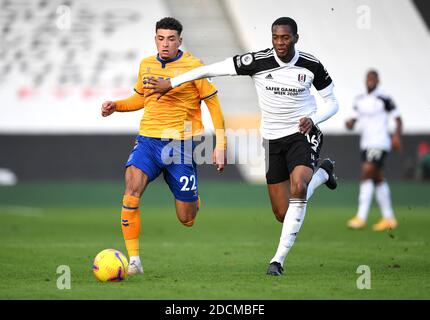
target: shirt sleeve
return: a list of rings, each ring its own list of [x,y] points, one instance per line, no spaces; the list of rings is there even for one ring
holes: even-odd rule
[[[201,66],[171,79],[170,78],[171,86],[174,88],[186,82],[187,82],[204,78],[223,76],[232,75],[237,75],[231,57],[222,61],[205,66]]]
[[[352,108],[349,113],[348,118],[351,119],[358,120],[359,116],[358,107],[358,102],[360,97],[358,96],[359,97],[355,97],[352,106]]]
[[[338,112],[339,107],[338,102],[334,94],[333,89],[333,84],[330,85],[323,89],[318,91],[320,95],[323,99],[325,103],[321,106],[318,106],[317,111],[310,117],[315,125],[325,121],[331,117]]]
[[[326,88],[331,84],[332,84],[332,80],[326,69],[322,64],[323,63],[319,62],[316,68],[314,75],[313,85],[318,91],[322,90]]]
[[[395,118],[400,118],[401,116],[400,110],[397,107],[395,108],[390,111],[390,115],[394,117]]]
[[[386,112],[389,112],[391,116],[396,117],[400,117],[400,113],[396,105],[391,97],[386,95],[381,95],[377,97],[382,100],[384,104],[384,108]]]
[[[198,90],[200,98],[200,100],[205,100],[210,98],[217,94],[217,88],[213,85],[209,79],[205,78],[197,80],[193,81]]]
[[[120,112],[124,112],[135,111],[144,108],[145,100],[145,98],[141,95],[137,93],[135,93],[129,97],[125,99],[115,101],[116,105],[116,111]]]
[[[216,149],[220,149],[227,150],[227,140],[225,130],[225,126],[224,119],[222,111],[219,100],[216,94],[205,100],[205,101],[211,116],[215,131],[216,139]]]
[[[237,75],[247,75],[251,76],[255,74],[257,71],[257,63],[255,58],[254,53],[250,52],[242,55],[237,55],[233,57],[233,61],[234,65]]]
[[[138,77],[136,82],[134,86],[134,91],[138,94],[143,96],[144,94],[144,89],[142,75],[141,69],[142,67],[142,63],[141,63],[139,68]]]

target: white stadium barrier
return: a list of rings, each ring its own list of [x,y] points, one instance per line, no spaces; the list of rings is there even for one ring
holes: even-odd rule
[[[82,0],[66,1],[27,0],[7,1],[0,1],[0,99],[0,133],[14,134],[19,133],[104,133],[137,132],[142,111],[104,119],[100,115],[101,103],[105,100],[127,97],[132,94],[141,58],[157,53],[154,42],[155,22],[169,13],[162,1],[121,0],[87,1]]]

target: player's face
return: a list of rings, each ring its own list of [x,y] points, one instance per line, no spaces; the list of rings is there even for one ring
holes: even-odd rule
[[[176,30],[158,29],[156,32],[155,40],[159,57],[164,60],[168,60],[172,59],[177,56],[179,48],[182,43],[182,39]]]
[[[290,57],[294,52],[294,47],[298,40],[298,34],[295,35],[289,25],[275,25],[272,29],[272,44],[278,57],[281,59],[283,58]]]
[[[366,85],[368,92],[372,92],[377,86],[379,82],[378,76],[376,74],[372,73],[368,73],[366,79]]]

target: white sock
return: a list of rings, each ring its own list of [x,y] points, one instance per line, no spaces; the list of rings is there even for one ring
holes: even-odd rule
[[[290,249],[293,245],[295,241],[297,235],[302,225],[305,215],[306,211],[306,207],[307,201],[302,199],[290,199],[289,203],[289,207],[286,214],[283,224],[280,240],[277,250],[275,255],[270,262],[279,262],[282,266],[285,259]]]
[[[368,179],[361,182],[360,186],[359,201],[359,205],[357,215],[362,220],[366,221],[372,200],[374,189],[374,184],[372,180]]]
[[[139,256],[130,256],[129,263],[132,264],[130,263],[134,262],[138,265],[141,265],[141,261]]]
[[[376,186],[376,198],[383,216],[386,219],[394,219],[394,215],[392,207],[391,200],[390,189],[386,181],[383,181]]]
[[[307,201],[311,197],[315,189],[319,187],[321,185],[327,182],[329,177],[327,173],[324,169],[320,168],[313,174],[313,175],[311,180],[308,185],[307,190]]]

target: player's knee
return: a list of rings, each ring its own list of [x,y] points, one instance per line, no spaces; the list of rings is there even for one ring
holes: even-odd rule
[[[291,187],[291,194],[297,197],[304,198],[306,198],[307,190],[307,183],[303,181],[297,181],[293,183]]]
[[[369,163],[363,166],[362,175],[362,180],[365,180],[370,179],[374,180],[376,176],[376,171],[375,167],[373,163]]]
[[[125,194],[132,195],[130,196],[140,197],[149,181],[148,177],[144,172],[137,168],[133,166],[129,166],[126,171],[125,178]]]
[[[125,194],[127,194],[136,197],[140,197],[142,193],[144,187],[145,186],[132,180],[127,180],[126,183],[125,190]]]
[[[136,188],[126,188],[125,193],[125,194],[135,197],[139,197],[141,196],[141,192],[140,189]]]

